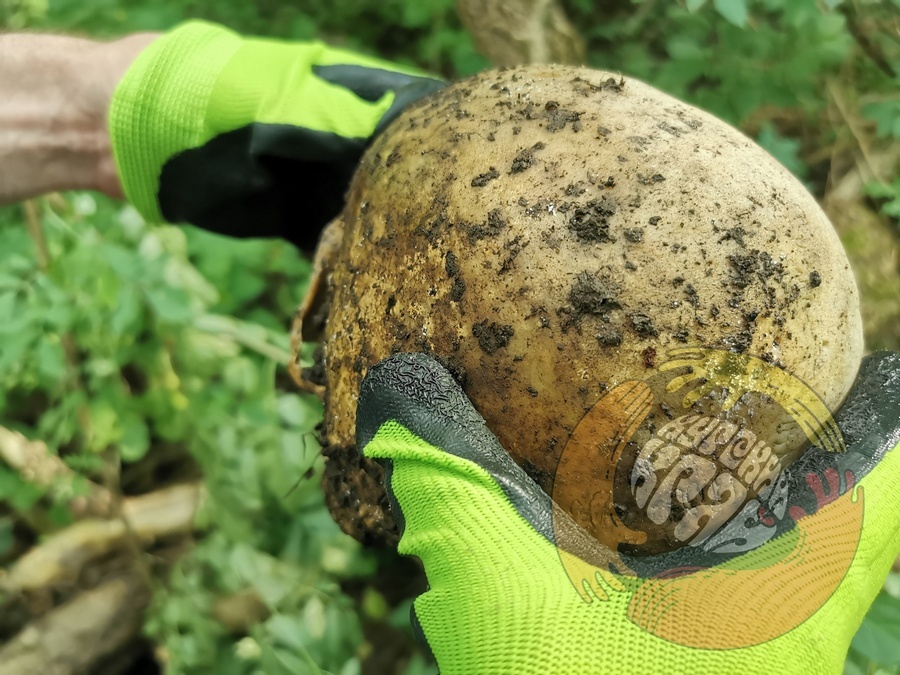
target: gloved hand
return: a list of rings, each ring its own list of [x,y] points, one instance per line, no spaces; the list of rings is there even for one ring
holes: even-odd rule
[[[443,86],[443,82],[385,62],[314,42],[294,43],[244,38],[221,26],[193,20],[156,40],[137,58],[116,89],[110,109],[110,131],[118,170],[126,196],[147,219],[191,223],[206,229],[237,237],[279,236],[310,250],[322,227],[342,209],[345,190],[368,142],[411,102]]]
[[[578,530],[508,456],[447,371],[426,355],[394,355],[370,369],[361,387],[357,421],[357,445],[365,455],[383,462],[388,490],[402,534],[399,551],[422,559],[430,588],[414,602],[412,622],[434,654],[443,675],[455,673],[840,673],[851,639],[880,588],[900,547],[900,355],[881,353],[865,359],[856,384],[836,417],[847,448],[837,455],[812,448],[784,472],[769,501],[749,505],[733,523],[700,547],[687,547],[663,556],[630,560],[578,535]]]

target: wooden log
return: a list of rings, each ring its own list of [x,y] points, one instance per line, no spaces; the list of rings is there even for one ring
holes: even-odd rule
[[[143,621],[143,614],[150,599],[150,591],[140,574],[130,571],[109,579],[92,589],[84,592],[30,624],[11,640],[0,648],[0,675],[74,675],[92,671],[92,666],[111,657],[129,645],[139,634]]]
[[[113,519],[89,519],[78,522],[51,536],[19,558],[7,575],[0,579],[0,592],[15,594],[48,589],[63,583],[74,583],[87,565],[126,545],[129,537],[134,537],[141,546],[145,546],[160,538],[190,533],[193,528],[194,519],[203,497],[201,484],[185,484],[171,487],[141,496],[125,499],[122,505],[122,517]]]

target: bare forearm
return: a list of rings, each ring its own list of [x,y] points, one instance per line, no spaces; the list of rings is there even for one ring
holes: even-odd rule
[[[106,123],[109,104],[115,87],[134,58],[155,38],[157,34],[136,34],[111,43],[101,43],[67,36],[12,34],[0,36],[0,89],[4,94],[0,101],[0,203],[10,203],[50,191],[72,189],[95,189],[116,196],[121,192],[115,170]]]

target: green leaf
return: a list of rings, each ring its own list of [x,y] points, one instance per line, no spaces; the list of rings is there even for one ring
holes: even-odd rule
[[[802,180],[806,178],[809,169],[799,156],[800,141],[780,135],[770,122],[766,122],[762,126],[757,138],[757,142],[793,174]]]
[[[193,316],[189,296],[182,289],[165,286],[161,286],[147,290],[147,300],[162,322],[176,324],[182,324],[188,322]]]
[[[686,7],[689,13],[694,13],[701,9],[706,4],[708,0],[686,0]]]
[[[10,516],[0,517],[0,558],[5,555],[11,550],[14,543],[13,530],[13,520]]]
[[[126,462],[134,462],[144,457],[150,446],[149,431],[145,420],[136,414],[132,413],[120,416],[119,423],[122,428],[121,437],[119,441],[119,449],[121,458]]]
[[[747,24],[748,13],[746,4],[746,0],[714,0],[714,7],[719,14],[730,23],[742,29]]]
[[[63,380],[66,374],[66,367],[65,354],[60,341],[57,336],[46,336],[38,344],[34,356],[38,372],[46,383],[51,386]]]
[[[881,593],[876,599],[862,623],[851,644],[854,649],[874,662],[883,666],[900,666],[900,640],[897,636],[897,627],[900,623],[900,600],[896,599],[885,593]]]
[[[881,137],[891,137],[900,140],[900,99],[872,103],[865,105],[862,109],[863,114],[876,123],[876,132]]]
[[[6,501],[16,510],[21,512],[29,510],[44,494],[42,490],[21,478],[18,474],[0,465],[0,502]]]

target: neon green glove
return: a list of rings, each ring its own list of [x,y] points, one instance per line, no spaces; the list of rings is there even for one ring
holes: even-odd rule
[[[245,39],[223,27],[198,21],[186,23],[151,44],[132,65],[117,88],[110,109],[110,132],[121,182],[127,198],[150,220],[184,221],[233,236],[280,236],[307,248],[315,243],[320,229],[342,209],[344,194],[360,157],[373,136],[411,102],[443,86],[442,82],[386,63],[317,43],[289,43],[260,39]]]
[[[400,552],[421,558],[430,589],[415,600],[413,622],[434,654],[443,675],[458,673],[840,673],[851,639],[880,588],[900,546],[900,354],[875,354],[864,361],[857,383],[836,418],[848,449],[838,454],[812,449],[785,471],[767,501],[753,503],[703,546],[689,546],[672,553],[633,559],[566,533],[572,524],[506,454],[448,372],[426,355],[394,355],[372,368],[363,383],[358,406],[357,443],[365,455],[384,463],[386,483],[401,530]]]

